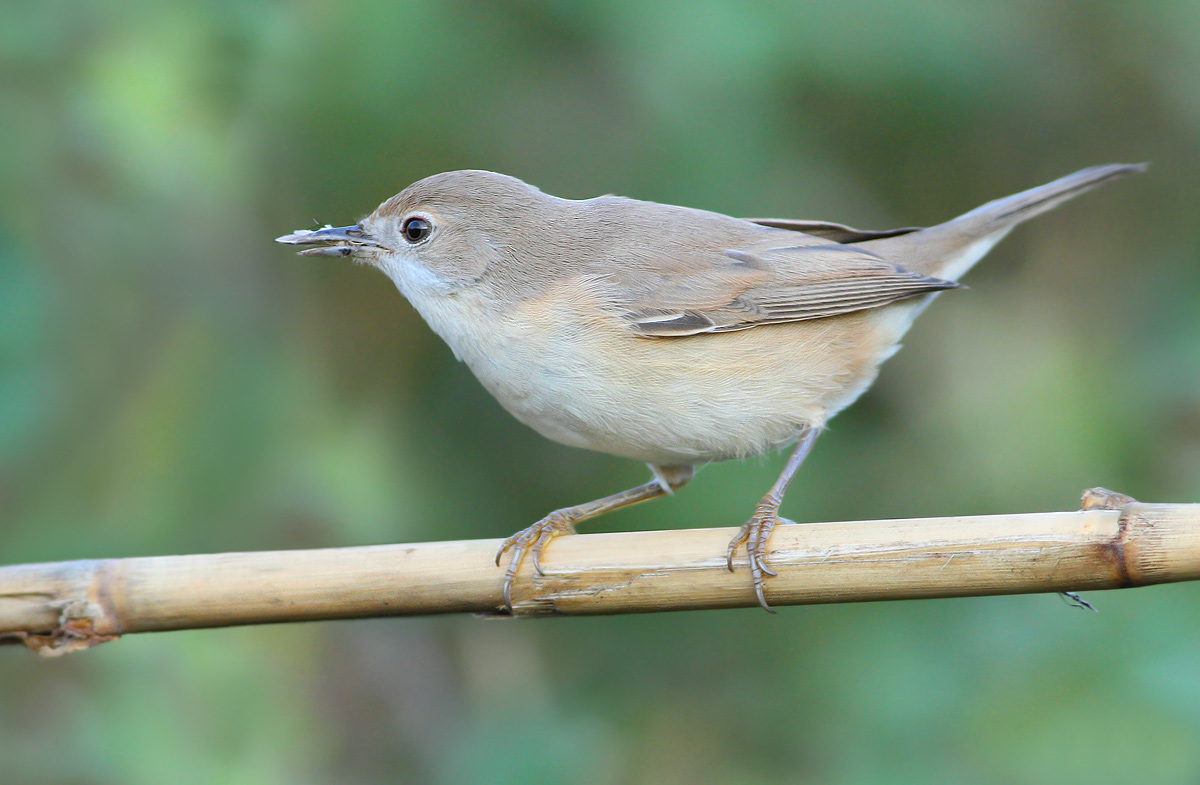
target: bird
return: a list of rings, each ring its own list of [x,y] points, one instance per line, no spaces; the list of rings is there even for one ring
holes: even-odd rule
[[[551,196],[517,178],[484,170],[449,171],[421,179],[387,200],[355,225],[296,231],[276,239],[309,255],[346,257],[381,270],[507,412],[552,441],[647,463],[653,477],[642,485],[590,502],[559,509],[504,540],[496,556],[497,568],[507,553],[500,610],[512,610],[512,589],[526,556],[540,575],[546,546],[587,518],[680,490],[701,465],[793,448],[781,473],[728,545],[724,561],[733,572],[735,555],[744,545],[757,604],[773,613],[767,598],[770,539],[786,489],[829,420],[865,393],[918,314],[941,292],[961,287],[960,278],[1015,226],[1105,183],[1144,170],[1145,164],[1110,164],[1083,169],[1044,185],[996,200],[934,227],[868,231],[826,221],[740,218],[698,209],[608,195],[578,201]]]

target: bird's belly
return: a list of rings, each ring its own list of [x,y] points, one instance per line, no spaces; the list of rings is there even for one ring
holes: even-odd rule
[[[465,357],[480,380],[508,411],[543,435],[558,442],[657,464],[692,464],[738,458],[773,450],[790,443],[806,428],[817,427],[863,392],[875,377],[878,364],[889,354],[900,334],[853,314],[842,317],[755,328],[743,331],[678,338],[642,338],[631,335],[616,321],[593,320],[579,327],[552,332],[504,329],[494,332],[495,346],[481,357]],[[513,324],[529,324],[518,317]]]

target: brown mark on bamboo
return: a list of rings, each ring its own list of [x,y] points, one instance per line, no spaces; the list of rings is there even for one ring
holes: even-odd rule
[[[31,632],[10,634],[9,639],[21,643],[41,656],[52,657],[85,649],[118,639],[123,631],[114,610],[112,597],[116,575],[120,570],[120,560],[89,560],[70,565],[62,580],[63,589],[49,596],[45,606],[58,610],[57,622],[54,628],[44,633]]]
[[[1116,573],[1118,587],[1124,588],[1139,585],[1134,579],[1129,565],[1127,548],[1129,532],[1129,505],[1135,504],[1136,500],[1127,495],[1100,487],[1085,489],[1082,495],[1081,506],[1083,510],[1103,509],[1120,511],[1115,537],[1100,546],[1102,553],[1112,565]]]
[[[1117,533],[1109,545],[1112,551],[1114,563],[1118,573],[1118,582],[1120,587],[1127,587],[1136,585],[1132,579],[1129,567],[1127,550],[1128,522],[1127,511],[1122,508],[1118,523]]]

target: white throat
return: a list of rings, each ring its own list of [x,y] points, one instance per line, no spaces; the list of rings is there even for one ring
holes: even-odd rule
[[[482,300],[483,295],[478,287],[460,285],[451,281],[421,265],[397,255],[380,260],[380,267],[393,281],[401,293],[413,306],[434,331],[447,343],[458,360],[467,362],[473,368],[487,356],[483,345],[492,331],[489,317],[492,311]]]

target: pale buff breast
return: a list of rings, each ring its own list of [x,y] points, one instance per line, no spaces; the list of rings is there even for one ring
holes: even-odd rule
[[[496,320],[493,328],[471,337],[456,349],[486,387],[508,411],[546,437],[568,444],[657,464],[691,464],[756,455],[788,444],[806,427],[818,427],[865,391],[913,318],[914,307],[904,304],[845,316],[683,338],[643,338],[634,336],[619,318],[601,308],[585,290],[564,285],[533,301],[524,302]]]

